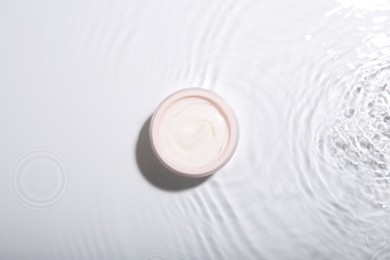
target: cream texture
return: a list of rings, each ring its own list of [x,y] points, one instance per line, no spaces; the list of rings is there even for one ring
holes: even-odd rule
[[[188,167],[202,167],[211,163],[217,159],[225,149],[229,140],[229,129],[225,118],[219,109],[211,102],[206,99],[198,97],[186,97],[175,102],[168,107],[161,122],[161,126],[160,137],[162,141],[165,153],[169,160],[177,164]]]

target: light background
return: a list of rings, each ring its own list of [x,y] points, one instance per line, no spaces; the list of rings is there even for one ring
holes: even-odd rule
[[[365,65],[377,69],[370,62],[382,58],[383,70],[388,73],[390,3],[383,1],[315,1],[227,0],[171,1],[143,0],[138,1],[38,0],[0,0],[0,259],[167,259],[388,259],[388,189],[370,185],[377,179],[366,179],[346,174],[344,152],[334,156],[327,154],[327,147],[338,143],[330,137],[328,129],[341,129],[344,121],[353,116],[358,117],[359,105],[343,97]],[[164,96],[185,87],[201,87],[214,90],[225,98],[237,115],[240,126],[240,141],[236,153],[229,164],[212,177],[196,181],[176,177],[162,169],[152,156],[147,137],[148,119]],[[347,118],[339,119],[346,109],[354,109]],[[389,155],[384,153],[384,167],[389,166]],[[381,95],[389,97],[386,88]],[[377,168],[384,173],[388,169]]]

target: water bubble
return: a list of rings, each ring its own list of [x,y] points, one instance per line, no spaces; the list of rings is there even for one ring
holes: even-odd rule
[[[47,211],[54,208],[60,204],[67,189],[68,183],[68,175],[67,168],[62,158],[56,153],[50,149],[46,148],[34,148],[23,152],[18,156],[16,158],[11,167],[11,191],[15,199],[23,206],[31,210],[38,211]]]

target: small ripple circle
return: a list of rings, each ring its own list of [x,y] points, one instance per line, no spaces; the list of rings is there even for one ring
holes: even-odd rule
[[[43,147],[29,149],[22,152],[17,156],[11,165],[10,171],[11,175],[10,182],[10,186],[13,197],[23,206],[31,210],[38,211],[48,211],[58,206],[62,201],[67,189],[69,181],[68,173],[66,165],[64,161],[60,155],[51,149]]]

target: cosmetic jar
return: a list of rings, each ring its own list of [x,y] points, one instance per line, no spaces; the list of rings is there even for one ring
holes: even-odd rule
[[[164,167],[177,174],[188,177],[202,177],[210,175],[222,168],[231,158],[235,151],[237,146],[239,133],[237,120],[232,110],[220,96],[209,90],[201,88],[188,88],[176,92],[164,99],[154,112],[150,124],[149,134],[152,148],[157,158]]]

